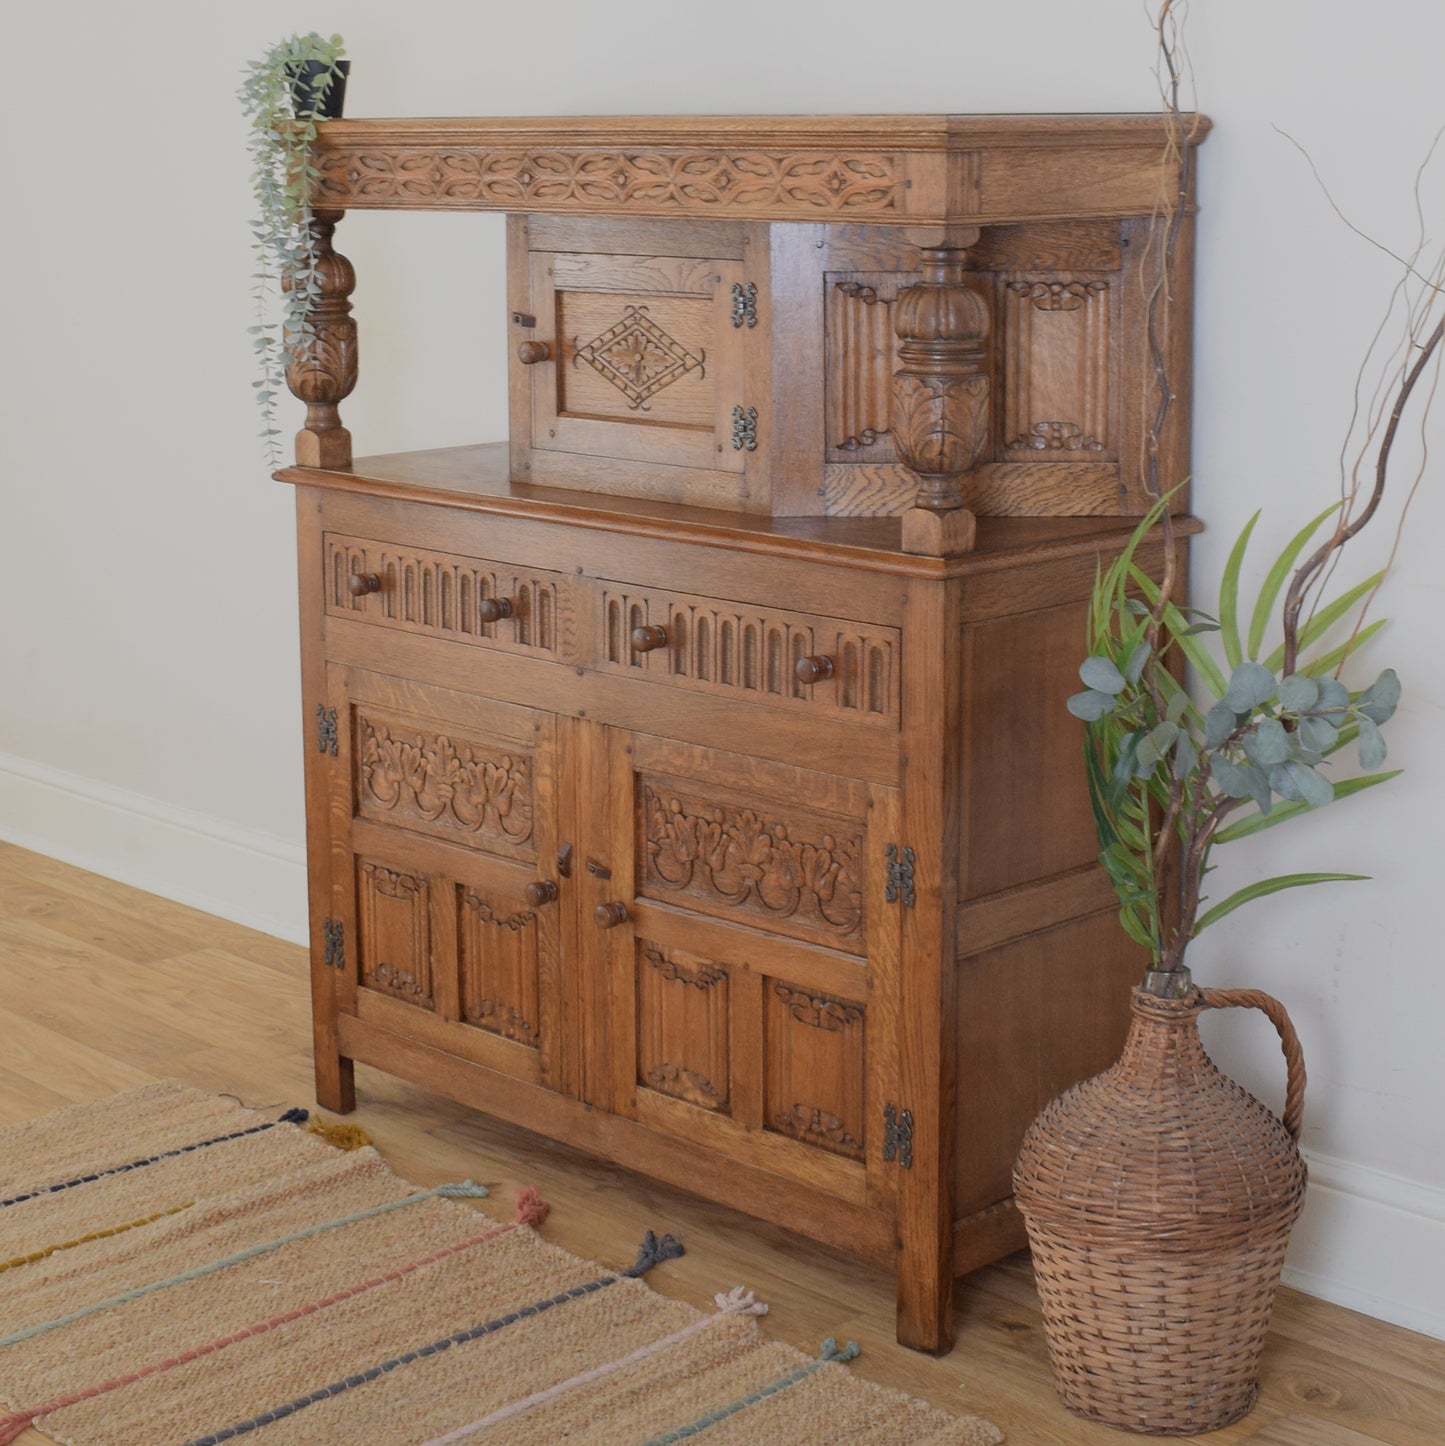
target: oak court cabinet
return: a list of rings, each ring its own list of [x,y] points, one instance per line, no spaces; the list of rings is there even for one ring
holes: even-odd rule
[[[933,1352],[949,1346],[953,1280],[1024,1243],[1008,1181],[1021,1132],[1048,1097],[1116,1057],[1135,970],[1097,868],[1076,725],[1066,714],[1094,567],[1147,504],[1141,476],[1155,399],[1147,297],[1160,278],[1161,197],[1180,184],[1163,117],[899,116],[332,121],[320,126],[314,228],[323,253],[314,342],[289,379],[309,409],[288,480],[298,492],[317,1091],[324,1107],[351,1110],[357,1060],[897,1269],[900,1340]],[[510,434],[508,442],[356,460],[338,410],[357,376],[352,271],[331,240],[343,212],[378,208],[508,212]],[[1190,219],[1182,215],[1168,315],[1155,340],[1176,394],[1160,444],[1163,477],[1187,475]]]

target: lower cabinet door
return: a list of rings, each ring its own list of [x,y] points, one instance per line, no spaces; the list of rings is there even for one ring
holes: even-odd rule
[[[896,792],[840,777],[614,730],[609,745],[612,886],[619,908],[597,920],[606,929],[611,1021],[609,1044],[615,1109],[647,1124],[852,1201],[882,1206],[892,1200],[895,1168],[882,1158],[885,1110],[896,1099],[894,1013],[900,930],[897,903],[887,901],[885,855],[898,804]]]
[[[331,670],[328,706],[336,711],[336,751],[330,762],[333,904],[347,942],[336,987],[338,1008],[371,1024],[534,1083],[567,1090],[570,1066],[564,1017],[556,856],[554,719],[550,715],[339,666]]]

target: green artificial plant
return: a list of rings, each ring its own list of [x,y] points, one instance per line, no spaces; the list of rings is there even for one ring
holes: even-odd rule
[[[264,420],[262,435],[272,467],[282,461],[276,411],[289,363],[315,339],[309,310],[320,291],[308,196],[317,175],[311,156],[319,118],[328,94],[341,77],[342,38],[312,33],[280,41],[247,67],[239,95],[250,126],[249,143],[257,215],[252,222],[256,267],[252,280],[256,319],[250,329],[261,376],[253,383]],[[310,85],[296,85],[310,63],[318,68]]]

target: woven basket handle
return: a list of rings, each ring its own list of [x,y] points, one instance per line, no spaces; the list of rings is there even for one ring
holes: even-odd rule
[[[1302,1050],[1297,1034],[1282,1003],[1262,991],[1199,989],[1200,1002],[1207,1008],[1243,1007],[1259,1009],[1267,1015],[1279,1034],[1287,1068],[1286,1098],[1282,1121],[1291,1138],[1298,1142],[1301,1131],[1306,1074]]]

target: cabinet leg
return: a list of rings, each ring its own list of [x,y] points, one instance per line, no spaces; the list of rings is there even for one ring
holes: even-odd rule
[[[953,1321],[953,1278],[937,1270],[916,1271],[909,1268],[905,1252],[900,1252],[897,1280],[897,1338],[899,1343],[912,1349],[935,1355],[947,1354],[954,1344]]]
[[[354,1060],[338,1054],[317,1054],[315,1061],[315,1085],[317,1102],[323,1108],[338,1114],[348,1114],[355,1110]]]

